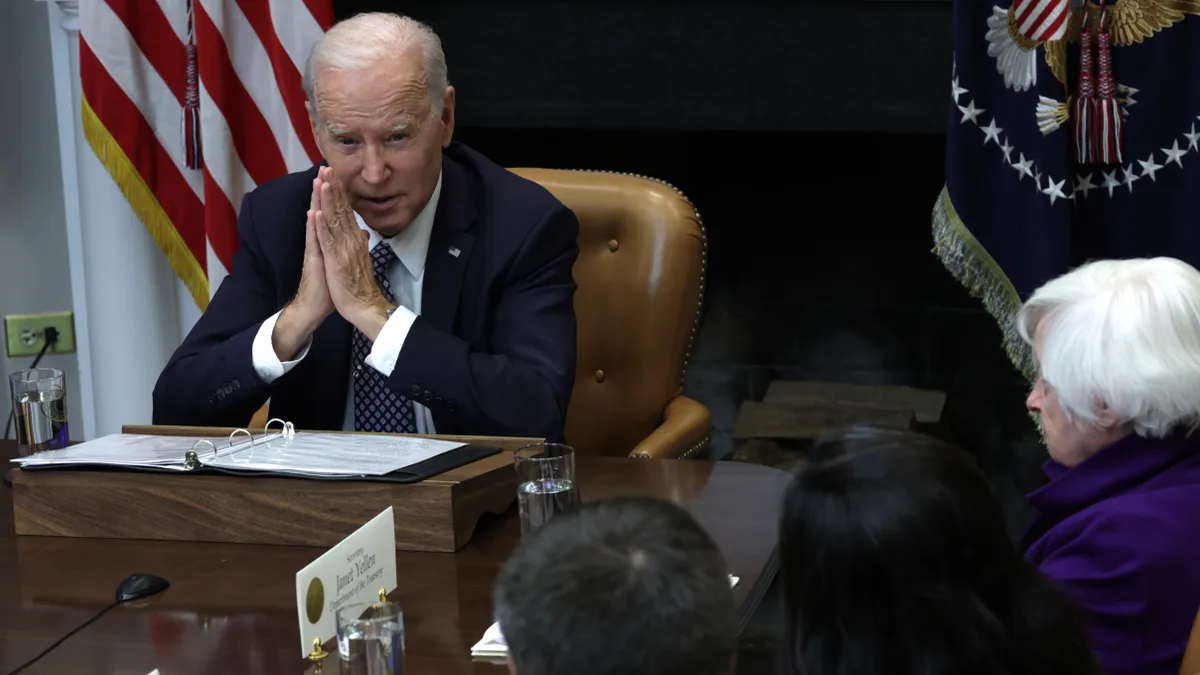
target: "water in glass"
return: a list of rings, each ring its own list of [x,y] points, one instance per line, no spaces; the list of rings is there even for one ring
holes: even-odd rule
[[[522,536],[548,521],[556,514],[571,511],[579,505],[580,501],[579,493],[572,480],[563,478],[551,478],[521,483],[518,488],[518,500]]]
[[[360,615],[361,607],[344,609],[338,618],[338,647],[342,675],[401,675],[404,671],[404,631],[402,614],[397,611],[370,610]]]

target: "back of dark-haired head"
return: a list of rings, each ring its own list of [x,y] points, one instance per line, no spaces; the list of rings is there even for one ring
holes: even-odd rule
[[[1007,529],[1001,506],[984,475],[967,453],[917,433],[856,426],[819,440],[786,494],[780,530],[780,569],[788,633],[783,659],[786,673],[810,675],[1051,675],[1100,674],[1100,669],[1075,608],[1020,555]]]
[[[586,503],[575,511],[558,516],[525,537],[501,569],[494,590],[495,611],[516,675],[727,675],[731,671],[738,630],[737,614],[723,556],[707,533],[684,509],[670,503],[637,496]]]

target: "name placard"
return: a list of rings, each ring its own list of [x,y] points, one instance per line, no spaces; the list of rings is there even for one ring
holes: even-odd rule
[[[397,586],[394,519],[393,507],[389,507],[297,573],[296,585],[302,656],[311,653],[314,638],[319,638],[322,643],[336,637],[336,610],[347,604],[376,601],[381,587],[390,594]]]

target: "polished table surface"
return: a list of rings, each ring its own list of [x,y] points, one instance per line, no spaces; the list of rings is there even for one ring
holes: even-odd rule
[[[301,657],[294,574],[323,552],[320,548],[14,536],[11,488],[0,485],[0,675],[10,672],[111,602],[117,583],[135,571],[166,576],[172,588],[158,596],[117,607],[71,638],[24,673],[146,674],[157,668],[162,675],[188,674],[303,673],[312,669]],[[735,590],[745,623],[774,576],[777,517],[788,476],[778,470],[743,463],[612,458],[579,458],[580,494],[585,501],[614,495],[643,494],[684,503],[719,543],[739,583]],[[515,505],[504,514],[482,520],[471,542],[456,554],[397,552],[398,589],[390,595],[404,610],[407,673],[472,673],[505,674],[501,665],[472,659],[469,650],[492,622],[491,585],[498,568],[520,538]],[[0,441],[0,457],[5,465],[15,452],[13,441]],[[325,662],[326,674],[338,673],[336,654]]]

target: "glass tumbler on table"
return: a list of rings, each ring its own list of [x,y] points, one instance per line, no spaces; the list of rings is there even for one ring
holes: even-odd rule
[[[572,447],[564,444],[540,443],[519,448],[513,453],[517,478],[518,500],[522,535],[527,534],[560,513],[571,511],[579,505],[580,497],[575,481],[575,453]]]
[[[404,671],[404,640],[403,617],[399,604],[387,601],[378,602],[349,604],[338,609],[336,613],[337,640],[342,675],[401,675]]]
[[[13,410],[18,456],[27,456],[43,451],[63,448],[68,445],[69,439],[67,420],[65,375],[61,370],[50,368],[34,368],[13,373],[8,377]],[[10,482],[10,473],[5,473],[6,482]]]

